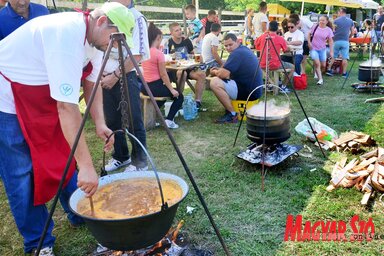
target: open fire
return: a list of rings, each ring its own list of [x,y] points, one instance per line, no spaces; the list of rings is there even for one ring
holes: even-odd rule
[[[99,245],[96,251],[95,251],[88,256],[193,256],[211,256],[214,254],[211,252],[206,250],[192,249],[188,248],[188,244],[184,238],[184,236],[179,232],[184,223],[183,221],[180,221],[176,228],[171,228],[165,236],[157,243],[151,246],[146,248],[133,251],[120,251],[110,250],[106,248]]]

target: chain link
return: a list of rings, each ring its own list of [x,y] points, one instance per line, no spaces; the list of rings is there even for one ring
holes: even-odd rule
[[[119,80],[121,97],[121,101],[120,101],[118,110],[122,111],[121,112],[121,120],[122,126],[121,128],[125,131],[127,128],[128,130],[128,121],[129,117],[127,109],[128,109],[128,103],[126,97],[125,99],[124,86],[123,74],[123,70],[121,66],[123,55],[122,57],[119,53],[119,64],[120,76]]]

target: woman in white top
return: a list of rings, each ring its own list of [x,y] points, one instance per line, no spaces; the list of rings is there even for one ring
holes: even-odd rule
[[[301,63],[303,59],[303,50],[304,36],[303,32],[299,30],[294,19],[289,19],[287,24],[288,30],[289,31],[284,34],[284,39],[285,39],[290,50],[294,57],[293,59],[293,63],[295,66],[295,71],[299,76],[301,73]]]

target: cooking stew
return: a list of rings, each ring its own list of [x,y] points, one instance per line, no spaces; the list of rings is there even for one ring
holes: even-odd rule
[[[162,203],[157,182],[155,178],[136,178],[134,179],[118,180],[99,188],[93,197],[94,209],[94,215],[91,211],[89,200],[87,197],[79,201],[77,208],[79,213],[82,215],[100,219],[123,219],[136,217],[145,215],[160,211]],[[178,183],[169,179],[161,179],[161,184],[165,202],[170,206],[180,201],[183,196],[183,192],[182,189]]]

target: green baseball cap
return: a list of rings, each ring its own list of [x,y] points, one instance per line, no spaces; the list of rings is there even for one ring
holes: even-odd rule
[[[135,20],[133,15],[129,9],[123,5],[119,3],[115,2],[105,2],[101,7],[101,9],[107,16],[117,27],[119,31],[124,33],[126,37],[126,41],[129,47],[132,48],[133,46],[133,34],[132,32],[135,25]]]

